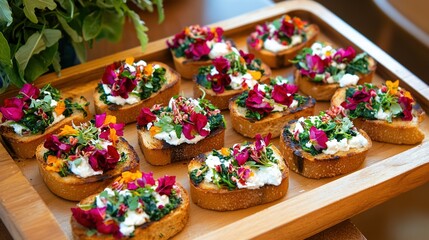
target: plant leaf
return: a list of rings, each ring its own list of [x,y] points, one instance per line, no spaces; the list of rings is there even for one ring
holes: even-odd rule
[[[72,40],[72,41],[77,42],[82,42],[83,40],[83,39],[67,22],[62,15],[57,15],[58,20],[66,33],[69,35]]]
[[[61,76],[61,71],[60,73],[61,67],[60,62],[61,60],[59,52],[57,51],[52,61],[52,65],[54,69],[58,76]]]
[[[25,70],[25,74],[24,74],[26,81],[31,82],[32,82],[40,76],[48,71],[49,69],[48,67],[51,65],[55,56],[58,51],[58,42],[50,47],[48,47],[43,51],[38,54],[33,56],[29,61],[26,69]]]
[[[133,22],[137,35],[138,38],[140,42],[143,53],[144,52],[149,39],[148,38],[147,34],[145,33],[148,29],[140,19],[139,15],[133,11],[131,10],[129,11],[127,11],[128,16],[130,17]]]
[[[154,0],[155,4],[157,5],[158,17],[158,23],[162,23],[163,22],[165,18],[163,4],[163,0]]]
[[[43,40],[44,40],[47,47],[50,47],[57,43],[62,36],[61,31],[56,29],[44,29],[43,32],[43,36],[44,36]]]
[[[76,55],[81,63],[87,62],[86,61],[86,50],[84,42],[73,42],[73,41],[71,42],[76,54]]]
[[[98,37],[101,38],[106,38],[112,42],[116,42],[120,40],[122,36],[123,29],[123,25],[125,21],[125,17],[122,13],[119,13],[115,11],[111,11],[105,10],[102,14],[102,31]]]
[[[10,82],[11,83],[16,86],[20,88],[21,88],[24,83],[26,83],[23,78],[20,77],[17,71],[18,71],[18,68],[15,62],[14,67],[7,67],[3,68],[3,71],[8,75]]]
[[[63,9],[67,11],[65,12],[61,11],[58,7],[56,10],[58,14],[59,14],[69,21],[73,19],[75,6],[73,1],[71,0],[56,0],[62,8]]]
[[[24,12],[26,16],[30,21],[34,23],[38,23],[38,21],[35,11],[36,7],[38,9],[44,10],[43,9],[47,8],[51,10],[54,10],[57,6],[54,0],[23,0],[24,10]]]
[[[11,26],[9,25],[13,22],[12,13],[10,7],[7,1],[8,0],[0,0],[0,25],[2,25]]]
[[[10,50],[10,48],[8,42],[4,36],[2,32],[0,32],[0,65],[2,65],[11,67],[12,65]]]
[[[39,33],[40,32],[35,32],[27,39],[26,43],[19,48],[15,54],[15,58],[17,62],[20,77],[24,77],[24,72],[30,59],[33,55],[37,54],[44,50],[46,47],[46,45],[42,38],[43,34]]]
[[[95,11],[87,15],[83,21],[82,31],[83,33],[83,37],[85,41],[88,41],[92,39],[95,39],[100,32],[101,30],[101,22],[102,20],[101,15],[102,11]]]

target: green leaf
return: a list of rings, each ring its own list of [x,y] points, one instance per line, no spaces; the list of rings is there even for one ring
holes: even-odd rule
[[[19,88],[21,88],[23,84],[25,84],[26,83],[23,78],[20,77],[17,71],[18,71],[18,66],[17,68],[16,63],[15,61],[14,67],[7,67],[3,68],[3,71],[5,71],[9,78],[10,82],[11,83]]]
[[[35,11],[36,7],[38,9],[44,10],[43,9],[47,8],[51,10],[54,10],[57,6],[54,0],[23,0],[24,8],[24,12],[26,16],[30,21],[34,23],[38,23],[38,21]]]
[[[84,42],[73,42],[72,40],[72,45],[75,51],[76,55],[81,63],[87,62],[86,61],[86,50]]]
[[[133,211],[137,209],[139,201],[138,202],[139,198],[136,196],[132,197],[131,197],[127,199],[127,203],[128,203],[129,210]]]
[[[102,16],[102,12],[100,11],[93,11],[93,12],[86,16],[84,20],[83,21],[83,36],[84,40],[89,41],[87,40],[95,39],[97,36],[101,31]]]
[[[61,67],[60,62],[61,58],[60,60],[60,55],[58,51],[57,51],[52,61],[52,65],[54,69],[58,76],[61,76],[61,71],[60,73]]]
[[[17,62],[20,76],[24,76],[24,72],[30,59],[33,55],[37,54],[44,50],[46,47],[46,45],[42,38],[43,34],[39,33],[40,32],[36,32],[30,36],[27,40],[27,42],[18,49],[15,55],[15,58]]]
[[[0,32],[0,65],[2,65],[11,67],[12,65],[10,50],[10,48],[8,42],[4,36],[2,32]]]
[[[61,31],[56,29],[44,29],[43,32],[43,36],[44,36],[43,40],[45,41],[47,47],[50,47],[57,43],[62,36]]]
[[[59,15],[57,15],[58,20],[60,23],[65,32],[69,35],[72,40],[72,41],[77,42],[82,42],[83,40],[83,38],[79,35],[77,31],[70,26],[64,18],[63,16]]]
[[[162,23],[163,22],[165,18],[163,4],[163,0],[154,0],[155,4],[157,5],[158,17],[158,23]]]
[[[145,33],[148,29],[144,26],[142,21],[140,19],[139,15],[133,11],[132,12],[131,10],[127,12],[128,16],[130,17],[133,22],[136,32],[142,48],[143,53],[144,52],[149,39],[148,38],[147,34]]]
[[[125,17],[123,13],[119,13],[114,11],[109,11],[105,10],[102,14],[102,32],[99,37],[104,37],[108,39],[109,41],[116,42],[120,40],[122,36],[123,29],[123,25],[125,21]]]
[[[177,137],[178,138],[180,139],[182,134],[182,125],[174,125],[174,129]]]
[[[0,25],[5,25],[8,27],[13,22],[12,13],[12,12],[8,3],[7,0],[0,0]]]
[[[52,63],[55,56],[58,51],[58,43],[57,43],[52,46],[47,48],[45,50],[38,54],[33,56],[28,63],[28,65],[26,69],[25,70],[25,78],[28,82],[32,82],[37,78],[48,71],[49,67]]]
[[[73,19],[75,6],[73,0],[55,0],[58,2],[62,9],[64,9],[66,12],[61,11],[59,8],[56,9],[57,13],[62,16],[67,20],[69,21]]]

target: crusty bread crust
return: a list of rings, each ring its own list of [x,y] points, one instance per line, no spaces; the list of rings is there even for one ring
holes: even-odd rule
[[[208,66],[212,64],[212,60],[204,60],[196,61],[188,59],[184,57],[176,57],[173,51],[171,49],[171,53],[173,58],[175,68],[180,74],[182,78],[187,79],[192,79],[195,74],[198,74],[199,68],[204,66]]]
[[[238,96],[231,99],[229,103],[230,114],[232,126],[234,130],[243,135],[247,137],[254,138],[257,134],[261,134],[263,136],[267,135],[271,133],[273,138],[278,137],[282,130],[283,126],[293,119],[297,119],[301,117],[310,116],[314,114],[314,107],[316,102],[314,98],[310,98],[301,106],[297,108],[286,109],[285,111],[281,112],[274,112],[269,114],[269,115],[258,121],[256,120],[246,118],[244,114],[245,109],[238,106],[235,101]]]
[[[424,119],[425,113],[419,104],[413,106],[418,115],[417,117],[417,121],[404,121],[398,118],[394,119],[391,123],[383,120],[374,120],[361,118],[357,118],[353,120],[354,125],[360,129],[364,130],[369,136],[372,140],[382,142],[397,144],[416,144],[420,143],[424,140],[425,136],[424,132],[419,129],[419,125]],[[331,101],[331,106],[340,106],[343,101],[345,101],[346,95],[346,89],[344,88],[336,91]]]
[[[229,109],[228,108],[230,99],[244,92],[244,89],[230,90],[226,90],[222,93],[219,94],[215,92],[211,89],[206,89],[202,87],[198,84],[196,82],[197,80],[195,76],[194,78],[193,97],[195,98],[199,98],[204,94],[201,90],[202,88],[205,92],[205,99],[209,100],[212,104],[221,110]],[[266,64],[262,63],[261,67],[264,69],[264,73],[259,82],[264,84],[268,84],[270,82],[271,70]]]
[[[288,177],[289,179],[289,172],[286,163],[283,161],[278,162],[282,170],[282,180],[280,186],[266,185],[257,189],[245,189],[229,190],[225,188],[219,189],[216,184],[203,182],[196,186],[190,179],[190,192],[192,200],[194,203],[203,208],[218,211],[229,211],[252,207],[258,205],[274,201],[279,199],[286,195],[289,184]],[[200,154],[188,164],[188,173],[195,169],[199,168],[206,158],[206,154]],[[273,146],[273,150],[277,152],[281,156],[278,149]]]
[[[185,190],[181,185],[177,184],[180,188],[181,194],[183,200],[179,207],[175,209],[167,215],[158,221],[148,223],[136,228],[133,239],[138,240],[146,240],[169,239],[178,233],[184,228],[188,221],[189,215],[189,197]],[[116,239],[111,235],[99,235],[87,236],[86,232],[88,229],[79,224],[72,216],[70,221],[74,240],[75,239],[88,240],[96,240],[101,239],[112,240]],[[92,203],[96,195],[96,194],[81,201],[82,204],[87,203]]]
[[[167,81],[158,92],[152,94],[149,98],[142,100],[137,103],[133,104],[126,104],[122,106],[121,105],[113,104],[108,105],[100,100],[100,94],[96,89],[94,92],[94,100],[95,112],[98,114],[105,113],[116,116],[117,122],[124,123],[128,123],[135,122],[139,113],[141,108],[146,107],[151,107],[156,104],[160,104],[167,105],[172,96],[178,95],[180,88],[180,75],[166,64],[159,62],[151,62],[148,64],[157,64],[166,69],[166,77]]]
[[[195,144],[190,144],[184,143],[177,146],[170,145],[164,141],[159,140],[151,137],[149,131],[143,128],[137,131],[139,145],[143,153],[145,160],[149,163],[153,165],[166,165],[175,162],[191,159],[196,156],[202,152],[206,152],[210,150],[215,149],[221,148],[224,144],[224,140],[225,128],[219,128],[212,132],[205,138],[201,140]]]
[[[46,170],[46,164],[43,158],[44,153],[48,151],[42,144],[39,145],[36,152],[36,157],[38,164],[40,173],[45,183],[54,194],[68,200],[75,201],[79,201],[98,191],[102,190],[124,171],[128,171],[137,170],[139,166],[139,159],[137,154],[133,148],[125,139],[121,137],[117,146],[120,152],[126,152],[128,155],[128,159],[126,162],[118,164],[116,168],[108,171],[101,175],[97,175],[86,178],[81,178],[74,175],[70,175],[65,177],[62,177],[56,172]]]
[[[345,152],[343,150],[332,155],[328,155],[323,153],[314,156],[304,150],[297,144],[293,142],[287,135],[287,130],[289,126],[293,128],[296,121],[291,124],[288,124],[284,129],[280,138],[279,146],[280,151],[287,162],[290,169],[295,172],[308,178],[320,179],[321,178],[332,177],[354,171],[361,166],[365,159],[368,151],[372,146],[372,142],[368,135],[362,130],[358,131],[367,139],[368,143],[366,147],[358,149],[351,149]]]
[[[330,101],[336,90],[340,88],[338,83],[330,83],[332,84],[315,82],[306,77],[301,75],[299,70],[295,70],[295,84],[299,86],[300,91],[307,95],[314,97],[318,101]],[[361,85],[365,83],[371,83],[374,75],[375,74],[376,64],[375,60],[369,56],[369,66],[370,72],[366,74],[360,74],[359,77],[358,85]]]
[[[64,125],[71,125],[72,123],[77,124],[88,121],[92,118],[88,105],[84,107],[87,114],[85,117],[82,111],[76,111],[71,115],[58,122],[55,124],[48,127],[43,134],[27,135],[21,136],[15,133],[11,127],[4,126],[0,126],[0,133],[8,147],[13,151],[17,158],[24,158],[26,159],[34,157],[37,147],[45,140],[46,135],[58,133]],[[76,98],[72,101],[82,104],[87,103],[86,99],[82,98]]]
[[[307,41],[288,49],[275,53],[264,49],[258,50],[250,46],[250,36],[247,40],[247,48],[249,52],[255,55],[255,57],[260,59],[266,64],[272,68],[276,68],[285,67],[293,64],[290,62],[297,54],[300,51],[305,47],[310,47],[315,41],[320,31],[318,25],[312,24],[307,27],[306,31],[308,35]]]

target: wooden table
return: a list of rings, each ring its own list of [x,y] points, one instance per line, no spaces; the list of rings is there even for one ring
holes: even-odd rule
[[[307,179],[291,172],[289,192],[286,197],[276,202],[234,212],[220,213],[203,210],[192,204],[190,223],[177,237],[183,239],[197,237],[207,239],[218,239],[225,236],[232,239],[243,238],[265,238],[286,239],[306,238],[343,221],[360,212],[364,211],[397,195],[421,185],[429,180],[429,160],[426,156],[429,148],[428,139],[418,146],[399,146],[375,142],[364,165],[356,172],[340,177],[318,180]],[[37,172],[34,161],[14,161],[0,145],[0,215],[6,226],[15,238],[65,238],[70,236],[68,221],[70,214],[68,208],[74,204],[58,198],[48,191]],[[215,24],[224,28],[226,36],[234,39],[239,47],[245,47],[245,38],[253,29],[256,24],[280,16],[286,12],[318,23],[323,33],[320,39],[331,42],[339,46],[352,45],[358,49],[367,51],[379,63],[375,81],[379,83],[387,79],[402,79],[401,85],[408,88],[427,111],[429,104],[429,87],[377,47],[330,12],[316,3],[307,1],[289,1]],[[113,62],[129,56],[150,61],[156,60],[172,65],[171,56],[165,45],[165,38],[150,44],[144,54],[137,47],[64,70],[61,77],[51,74],[41,77],[36,84],[43,85],[49,82],[66,92],[80,93],[91,100],[91,94],[105,66]],[[178,175],[178,179],[188,189],[186,175],[182,170],[187,166],[182,163],[174,164],[164,167],[155,167],[147,164],[140,151],[137,151],[142,160],[141,169],[155,172],[156,177],[166,173]],[[246,140],[233,131],[229,125],[227,129],[225,146]],[[125,131],[126,138],[138,149],[133,126],[128,125]],[[293,68],[273,70],[274,75],[290,76]],[[192,83],[188,81],[182,81],[182,89],[185,95],[190,95]],[[425,133],[429,135],[429,120],[425,120],[422,126]],[[317,110],[327,109],[328,104],[318,103]],[[0,102],[4,97],[14,96],[14,92],[10,91],[0,97]],[[223,112],[228,122],[229,113]],[[205,220],[203,226],[200,218]]]

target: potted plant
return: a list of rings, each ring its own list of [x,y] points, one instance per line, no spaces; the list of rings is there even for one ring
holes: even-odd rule
[[[83,1],[63,0],[0,0],[0,93],[4,91],[10,83],[20,87],[25,83],[32,82],[41,75],[49,71],[56,71],[58,74],[62,67],[60,50],[64,49],[64,46],[70,45],[80,62],[84,62],[86,58],[86,46],[91,47],[94,41],[103,38],[113,41],[119,41],[122,35],[124,22],[127,16],[132,21],[143,50],[148,42],[148,38],[145,32],[148,30],[140,19],[139,15],[128,6],[129,2],[144,10],[153,11],[155,5],[157,8],[160,22],[164,20],[163,4],[162,0],[87,0]]]

